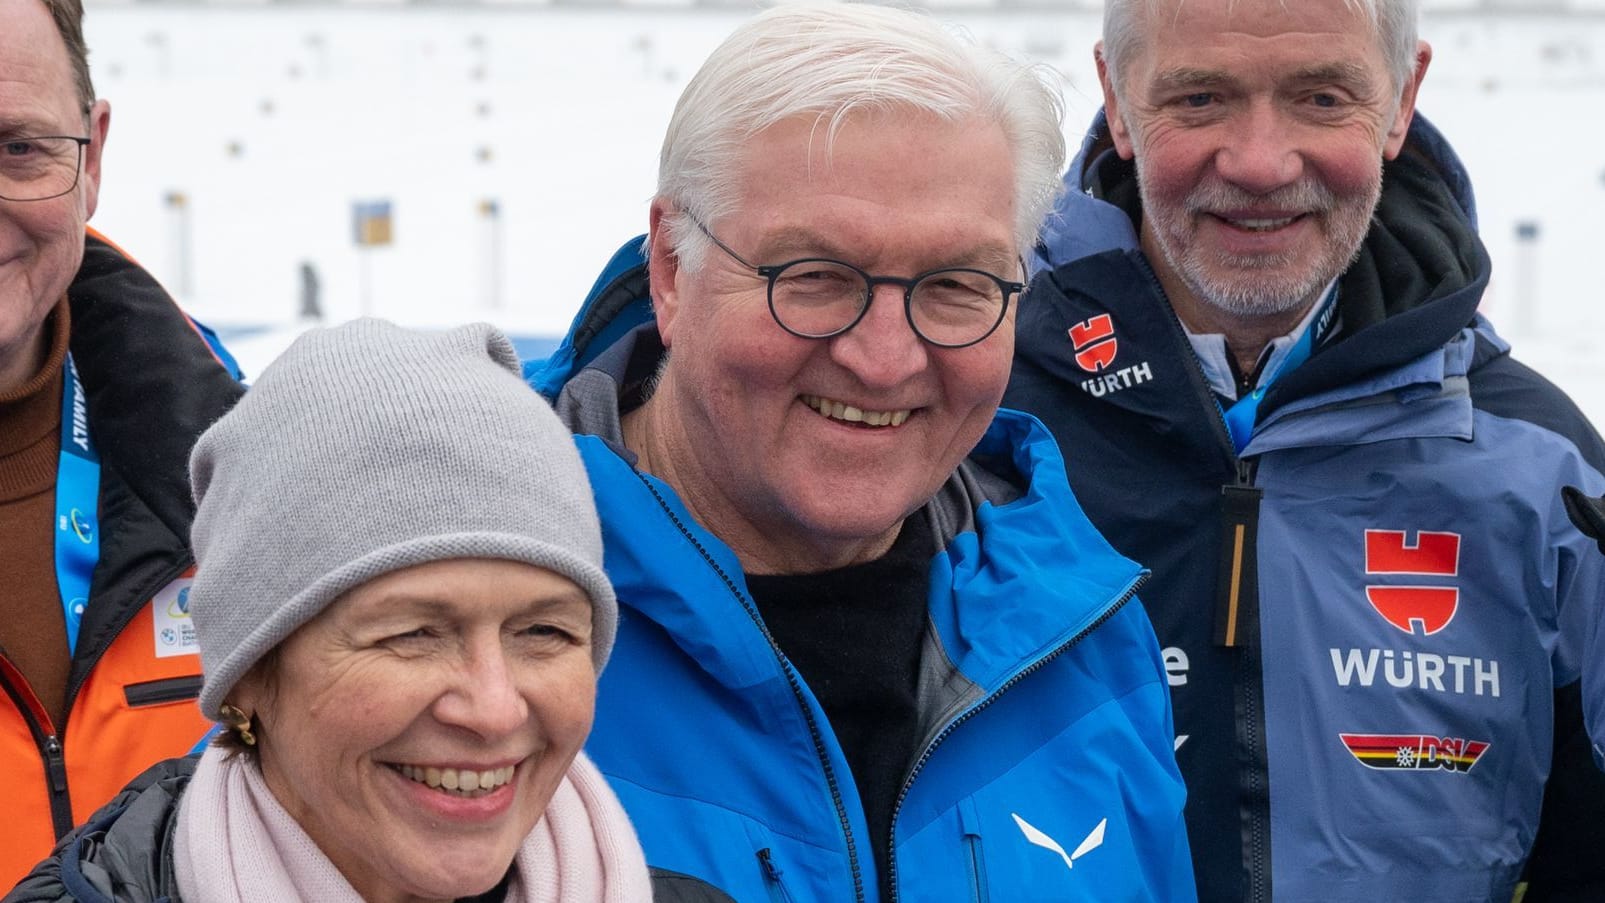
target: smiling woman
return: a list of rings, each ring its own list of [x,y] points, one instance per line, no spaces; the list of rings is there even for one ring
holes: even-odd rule
[[[654,896],[640,848],[618,801],[580,751],[591,726],[597,676],[611,652],[618,607],[603,568],[601,538],[588,480],[568,432],[545,403],[519,380],[516,355],[505,336],[482,324],[430,335],[363,320],[302,336],[198,442],[190,462],[197,512],[192,536],[199,568],[188,600],[205,672],[200,707],[226,729],[198,760],[159,765],[84,826],[7,900],[93,900],[165,898],[176,901],[311,900],[336,903],[444,900],[640,903]],[[677,900],[727,900],[677,881]]]
[[[503,880],[542,811],[562,783],[590,727],[596,675],[591,656],[592,602],[574,581],[546,568],[506,559],[453,558],[419,564],[372,579],[349,592],[282,642],[273,668],[254,670],[228,694],[237,709],[257,716],[250,727],[265,786],[337,870],[365,899],[448,898],[488,889]],[[199,877],[218,854],[214,823],[232,824],[253,813],[218,793],[212,817],[184,820],[201,831],[178,834],[176,854]]]

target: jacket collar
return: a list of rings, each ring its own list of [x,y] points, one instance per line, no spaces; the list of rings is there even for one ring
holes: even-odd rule
[[[1022,667],[1093,624],[1117,602],[1127,599],[1143,571],[1116,552],[1089,523],[1070,491],[1060,450],[1044,426],[1033,416],[1001,409],[973,454],[913,518],[935,532],[942,550],[934,559],[930,615],[939,643],[925,655],[926,686],[971,686],[978,693],[1000,685]],[[670,486],[637,470],[618,429],[620,401],[654,368],[663,349],[652,324],[636,326],[605,348],[589,349],[556,366],[569,369],[569,379],[555,379],[549,370],[534,376],[558,387],[556,409],[576,434],[596,491],[608,552],[608,570],[626,604],[665,628],[691,657],[730,686],[747,687],[778,675],[772,655],[753,641],[753,609],[735,553],[696,522]],[[666,566],[665,549],[686,549],[689,567]],[[583,325],[599,335],[609,326],[588,321]],[[1022,595],[1019,579],[1028,574],[1030,592]]]
[[[1384,189],[1373,224],[1357,258],[1340,279],[1341,331],[1308,362],[1271,387],[1262,406],[1263,417],[1292,400],[1368,379],[1431,354],[1473,323],[1490,339],[1493,333],[1475,314],[1492,267],[1475,229],[1475,204],[1466,171],[1445,138],[1419,113],[1413,120],[1404,150],[1384,167]],[[1088,296],[1094,308],[1150,319],[1154,305],[1168,305],[1150,264],[1141,253],[1137,230],[1141,215],[1134,166],[1114,152],[1105,112],[1099,111],[1065,177],[1065,192],[1044,227],[1033,261],[1034,270],[1050,270],[1053,285],[1040,292]],[[1022,353],[1040,357],[1042,342],[1062,342],[1062,337],[1021,328]],[[1188,353],[1177,325],[1168,345],[1149,346],[1148,350],[1164,356]]]
[[[91,585],[91,600],[80,633],[74,680],[82,680],[82,667],[110,643],[141,604],[192,562],[187,543],[193,508],[187,469],[189,451],[201,433],[232,406],[244,391],[227,364],[154,278],[114,245],[91,231],[86,241],[84,260],[67,294],[71,310],[70,350],[84,387],[94,441],[101,460],[100,483],[103,541]]]
[[[84,388],[95,442],[106,471],[114,472],[176,535],[186,538],[193,511],[187,471],[189,451],[202,431],[228,410],[244,391],[198,329],[150,274],[109,242],[92,233],[86,239],[85,257],[68,293],[71,310],[71,351]]]

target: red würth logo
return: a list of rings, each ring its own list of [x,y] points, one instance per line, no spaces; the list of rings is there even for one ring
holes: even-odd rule
[[[1418,531],[1414,543],[1409,542],[1406,531],[1365,530],[1366,575],[1371,576],[1399,575],[1449,577],[1457,576],[1461,537],[1458,533]],[[1367,585],[1364,590],[1371,605],[1386,621],[1401,631],[1412,634],[1431,635],[1446,627],[1455,615],[1458,604],[1458,588],[1451,586],[1391,586]]]
[[[1087,372],[1097,372],[1108,368],[1114,360],[1118,351],[1110,314],[1102,314],[1070,327],[1068,333],[1076,352],[1075,359],[1078,365]]]

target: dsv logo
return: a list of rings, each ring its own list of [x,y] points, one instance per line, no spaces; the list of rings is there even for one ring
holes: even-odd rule
[[[1461,539],[1458,533],[1418,531],[1414,543],[1410,542],[1405,531],[1367,529],[1364,533],[1366,576],[1457,577]],[[1452,586],[1367,584],[1364,589],[1369,603],[1389,624],[1406,633],[1424,635],[1436,634],[1451,622],[1458,607],[1458,588]]]

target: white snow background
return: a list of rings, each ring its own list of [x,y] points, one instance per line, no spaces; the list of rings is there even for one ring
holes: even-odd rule
[[[257,374],[300,328],[298,265],[309,260],[320,274],[326,322],[373,313],[413,326],[442,326],[483,318],[524,337],[561,334],[608,256],[627,238],[645,230],[660,138],[678,93],[705,56],[752,8],[670,6],[639,1],[634,8],[487,2],[479,5],[90,2],[85,26],[97,90],[113,107],[97,226],[150,268],[190,311],[225,334],[249,374]],[[1455,143],[1476,184],[1481,228],[1497,268],[1483,308],[1515,347],[1515,355],[1563,386],[1597,424],[1605,424],[1605,313],[1597,266],[1605,256],[1605,0],[1573,0],[1573,13],[1472,11],[1429,0],[1421,29],[1436,51],[1419,106]],[[1101,23],[1097,13],[1044,6],[1024,9],[953,8],[939,12],[989,44],[1050,64],[1060,73],[1067,101],[1066,131],[1074,143],[1100,102],[1090,52]],[[364,250],[355,246],[352,204],[375,199],[391,203],[394,243]],[[1516,238],[1523,223],[1537,227],[1535,241]]]

